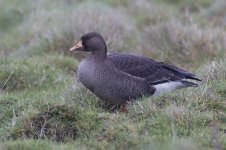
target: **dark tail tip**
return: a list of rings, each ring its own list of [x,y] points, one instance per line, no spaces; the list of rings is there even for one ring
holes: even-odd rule
[[[189,81],[183,80],[184,81],[179,81],[188,87],[198,87],[199,85],[195,83]]]
[[[202,80],[196,77],[192,76],[188,76],[184,78],[189,79],[190,79],[198,81],[202,81]]]

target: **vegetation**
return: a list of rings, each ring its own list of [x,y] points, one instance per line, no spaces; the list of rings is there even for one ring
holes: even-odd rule
[[[14,0],[0,0],[0,149],[8,150],[53,149],[170,149],[187,149],[191,150],[202,149],[226,149],[226,143],[226,17],[225,11],[226,5],[225,0],[138,0],[99,0],[95,1],[87,0],[83,1],[59,0],[53,1],[41,0],[37,1],[25,0],[20,1]],[[117,106],[112,106],[101,101],[76,81],[75,73],[79,63],[85,54],[69,54],[68,50],[74,41],[78,40],[83,33],[95,31],[103,35],[111,52],[117,51],[139,55],[144,55],[157,60],[168,62],[195,72],[203,81],[199,87],[181,90],[158,97],[147,97],[128,105],[128,113],[120,113]]]

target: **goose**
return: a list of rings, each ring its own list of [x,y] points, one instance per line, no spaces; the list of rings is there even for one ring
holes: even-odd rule
[[[163,62],[159,62],[149,58],[145,57],[126,54],[117,53],[113,54],[107,54],[107,46],[102,36],[98,33],[94,32],[91,32],[83,35],[78,43],[70,49],[70,52],[77,51],[92,52],[86,58],[82,60],[78,67],[77,73],[77,77],[80,82],[93,93],[102,100],[109,102],[113,104],[118,104],[121,106],[121,110],[124,111],[125,109],[125,104],[130,101],[133,101],[144,96],[153,96],[160,95],[163,93],[171,92],[178,89],[189,87],[196,87],[199,85],[191,81],[201,81],[196,75],[185,70],[177,67],[173,65],[167,64]]]

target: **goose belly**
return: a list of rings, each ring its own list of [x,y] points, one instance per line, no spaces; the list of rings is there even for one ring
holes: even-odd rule
[[[81,83],[86,87],[92,91],[93,91],[95,83],[95,77],[94,79],[95,74],[94,76],[95,67],[91,61],[84,59],[86,60],[83,60],[80,64],[78,68],[77,75],[78,78]]]

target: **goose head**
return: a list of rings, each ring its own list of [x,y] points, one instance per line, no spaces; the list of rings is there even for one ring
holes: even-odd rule
[[[107,53],[107,47],[105,42],[102,36],[99,34],[95,32],[91,32],[86,34],[85,34],[81,37],[79,42],[70,49],[71,53],[73,51],[77,51],[94,52],[98,52],[96,51]]]

